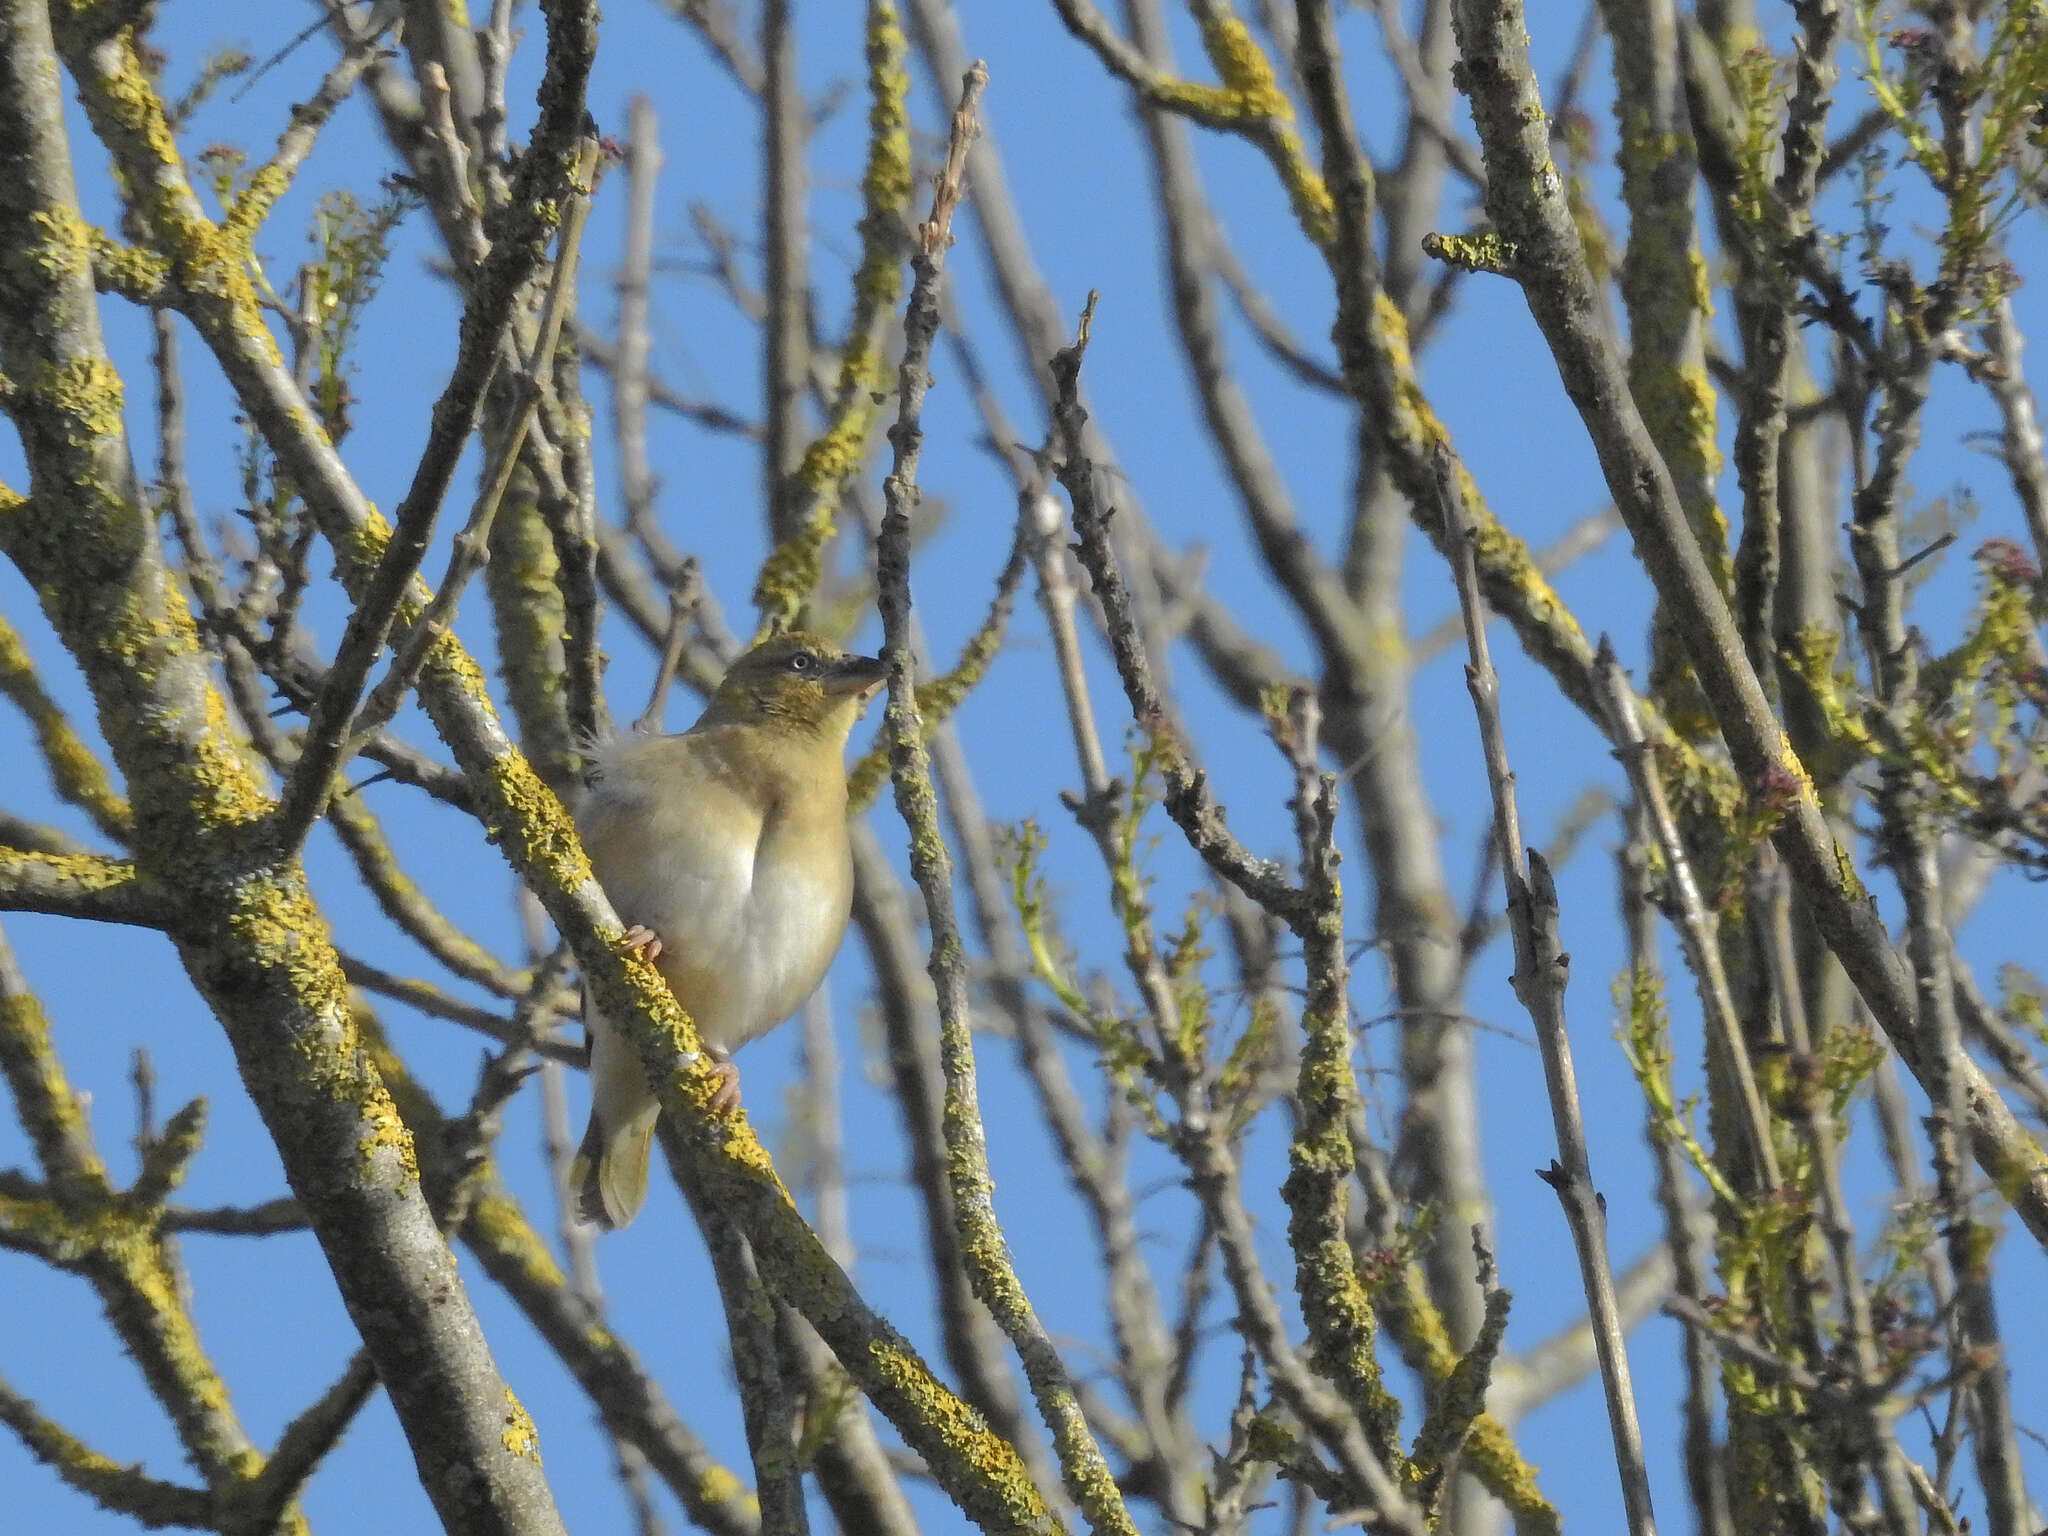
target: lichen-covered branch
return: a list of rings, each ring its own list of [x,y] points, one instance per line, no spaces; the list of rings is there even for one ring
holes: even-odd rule
[[[33,911],[97,921],[167,929],[174,917],[174,907],[140,881],[134,863],[87,853],[56,853],[0,846],[0,910]]]
[[[30,722],[54,787],[62,798],[86,811],[103,835],[125,844],[132,831],[129,804],[113,787],[106,768],[41,684],[20,634],[0,617],[0,690]]]
[[[30,1129],[50,1194],[49,1204],[20,1196],[9,1201],[0,1242],[32,1252],[85,1278],[209,1489],[223,1509],[249,1493],[266,1466],[229,1404],[225,1385],[202,1345],[180,1283],[180,1271],[160,1224],[163,1207],[197,1150],[204,1121],[203,1100],[179,1112],[155,1142],[133,1187],[118,1191],[111,1183],[86,1121],[84,1104],[71,1088],[54,1046],[48,1021],[4,937],[0,937],[0,1067],[24,1124]],[[89,1483],[97,1458],[19,1403],[20,1417],[10,1419],[34,1449]],[[273,1509],[266,1530],[304,1533],[304,1520],[284,1500]]]
[[[507,1435],[508,1390],[497,1372],[411,1167],[411,1142],[376,1073],[360,1059],[339,967],[294,855],[265,842],[273,808],[228,727],[181,593],[170,583],[149,512],[136,498],[119,418],[118,383],[99,343],[89,252],[55,102],[57,53],[40,7],[20,3],[5,16],[6,138],[29,149],[0,180],[0,207],[11,227],[41,231],[41,239],[11,248],[0,333],[0,366],[36,390],[29,441],[29,501],[6,525],[6,551],[37,585],[49,620],[85,671],[106,737],[136,803],[135,865],[146,888],[177,892],[180,914],[174,933],[184,965],[225,1025],[245,1078],[322,1241],[344,1298],[387,1382],[429,1495],[447,1520],[476,1530],[545,1535],[561,1530],[530,1436]],[[237,240],[205,222],[169,155],[169,130],[130,31],[95,38],[78,8],[64,7],[57,31],[95,131],[126,166],[136,216],[170,258],[194,307],[276,356],[255,314]],[[203,273],[213,280],[202,300],[191,289]]]
[[[938,294],[955,211],[964,193],[968,149],[977,130],[976,110],[988,73],[978,62],[967,71],[929,218],[918,228],[913,255],[914,283],[905,322],[905,352],[899,371],[897,422],[890,432],[895,462],[885,482],[885,513],[877,550],[878,600],[884,623],[883,656],[888,666],[890,758],[898,808],[911,832],[911,864],[924,898],[933,941],[929,969],[938,992],[942,1061],[947,1083],[943,1122],[962,1254],[977,1294],[1010,1337],[1052,1437],[1065,1482],[1094,1532],[1136,1532],[1076,1396],[1069,1373],[1021,1286],[995,1215],[969,1028],[964,956],[953,901],[951,858],[944,845],[910,660],[909,517],[918,496],[916,477],[922,440],[921,411],[930,380],[927,361],[938,326]]]
[[[52,1467],[63,1480],[103,1509],[151,1529],[175,1527],[207,1529],[213,1527],[215,1503],[205,1490],[188,1488],[149,1477],[135,1467],[121,1465],[62,1428],[0,1378],[0,1420],[15,1432],[34,1458]]]
[[[882,356],[882,326],[901,292],[900,240],[911,197],[911,147],[908,127],[906,45],[894,0],[869,0],[865,33],[870,101],[868,157],[862,181],[861,258],[854,275],[854,305],[842,345],[839,384],[827,426],[803,453],[784,498],[778,499],[778,526],[793,530],[773,549],[756,580],[755,599],[767,627],[786,627],[795,622],[820,579],[824,549],[834,530],[842,486],[864,459],[888,376]]]
[[[1592,439],[1608,484],[1650,579],[1681,625],[1694,667],[1739,775],[1782,794],[1787,805],[1772,834],[1822,934],[1906,1065],[1925,1083],[1936,1070],[1904,969],[1847,852],[1838,844],[1804,765],[1795,756],[1745,652],[1737,626],[1686,523],[1673,483],[1630,395],[1623,371],[1598,322],[1591,277],[1545,140],[1545,120],[1529,61],[1522,6],[1514,0],[1490,7],[1463,0],[1457,7],[1462,63],[1461,77],[1489,163],[1488,210],[1517,253],[1513,272]],[[2048,1245],[2048,1157],[2019,1124],[1982,1071],[1964,1063],[1966,1119],[1979,1162],[2040,1242]]]

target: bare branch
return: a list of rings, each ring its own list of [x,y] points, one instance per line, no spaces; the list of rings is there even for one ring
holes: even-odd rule
[[[1623,1494],[1632,1536],[1654,1536],[1655,1524],[1622,1327],[1607,1255],[1604,1205],[1592,1183],[1563,1003],[1569,960],[1558,940],[1558,904],[1548,864],[1524,846],[1498,709],[1499,684],[1488,653],[1484,602],[1469,545],[1474,533],[1464,507],[1457,466],[1446,450],[1438,456],[1439,502],[1450,538],[1469,552],[1453,565],[1472,659],[1466,675],[1479,721],[1516,955],[1513,989],[1536,1025],[1561,1159],[1540,1175],[1557,1191],[1572,1232],[1596,1343]]]

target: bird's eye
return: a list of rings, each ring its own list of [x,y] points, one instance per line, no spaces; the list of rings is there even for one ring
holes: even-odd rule
[[[809,671],[813,664],[813,659],[809,654],[800,652],[794,655],[789,659],[788,666],[792,672],[801,673]]]

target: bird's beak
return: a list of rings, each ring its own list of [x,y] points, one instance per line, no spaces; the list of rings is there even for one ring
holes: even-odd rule
[[[878,658],[854,655],[846,657],[835,663],[824,679],[827,691],[838,694],[858,694],[869,695],[881,685],[886,677],[886,665]]]

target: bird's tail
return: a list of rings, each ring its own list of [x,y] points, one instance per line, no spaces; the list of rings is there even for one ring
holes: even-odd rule
[[[643,1205],[647,1189],[651,1148],[659,1108],[631,1046],[612,1029],[586,997],[585,1013],[592,1092],[591,1119],[568,1178],[581,1220],[610,1230],[630,1223]]]
[[[607,1129],[594,1109],[569,1175],[580,1220],[609,1230],[625,1226],[634,1219],[645,1200],[657,1113],[635,1116],[617,1129]]]

